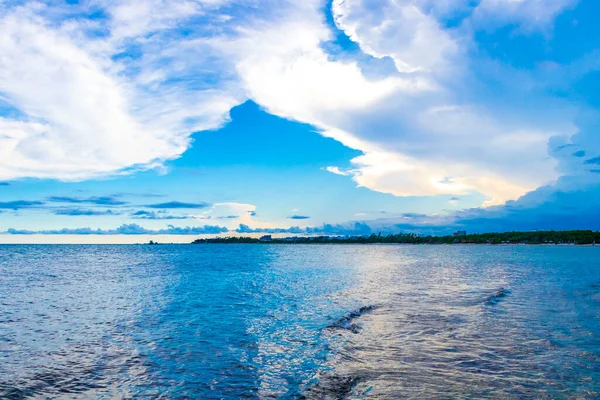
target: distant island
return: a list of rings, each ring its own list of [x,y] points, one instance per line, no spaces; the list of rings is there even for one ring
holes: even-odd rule
[[[387,235],[353,236],[349,237],[331,236],[297,237],[274,238],[270,235],[266,235],[260,238],[242,237],[222,237],[206,239],[197,239],[191,244],[235,244],[239,243],[260,244],[490,244],[494,245],[507,244],[527,244],[538,245],[542,244],[553,245],[594,245],[600,242],[600,232],[587,230],[575,230],[571,231],[539,231],[468,234],[464,231],[458,231],[452,235],[442,236],[421,235],[410,233],[393,234]]]

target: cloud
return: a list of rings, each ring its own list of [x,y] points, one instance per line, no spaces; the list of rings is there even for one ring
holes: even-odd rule
[[[398,2],[394,1],[380,1],[376,2],[367,0],[357,1],[333,0],[332,9],[336,25],[348,35],[351,40],[359,44],[364,53],[371,55],[377,58],[391,57],[399,72],[413,72],[421,70],[430,70],[444,64],[448,58],[453,56],[458,51],[458,45],[448,32],[443,29],[435,18],[428,15],[417,5],[409,1]]]
[[[206,208],[211,206],[211,204],[202,202],[198,203],[190,203],[175,201],[162,203],[154,204],[150,204],[145,206],[145,207],[157,209],[197,209]]]
[[[0,179],[30,177],[75,180],[157,167],[164,161],[179,157],[189,145],[189,135],[194,131],[217,128],[227,119],[229,109],[240,102],[241,97],[236,88],[229,89],[227,75],[216,79],[194,76],[193,71],[211,69],[216,77],[219,68],[208,47],[198,43],[192,48],[172,28],[194,16],[201,15],[215,6],[216,2],[148,1],[132,4],[101,1],[89,6],[87,2],[51,6],[35,2],[26,2],[18,7],[3,2],[0,23],[0,53],[4,56],[0,62],[0,91],[6,101],[15,111],[14,116],[0,116]],[[84,17],[92,13],[102,17],[90,20]]]
[[[199,215],[193,217],[199,220],[207,220],[205,219],[217,220],[231,230],[237,229],[239,223],[259,227],[267,225],[253,218],[256,216],[256,206],[252,204],[232,202],[223,202],[213,204]]]
[[[187,216],[168,215],[163,213],[151,211],[140,210],[135,212],[130,215],[136,219],[159,220],[179,220],[188,219],[191,217]]]
[[[47,230],[33,231],[10,228],[4,233],[16,235],[31,235],[35,234],[48,235],[160,235],[189,235],[212,234],[217,234],[227,232],[227,229],[223,227],[206,225],[197,227],[177,227],[170,225],[165,229],[160,229],[154,230],[148,229],[136,224],[124,224],[118,228],[109,230],[86,228],[77,228],[73,229],[67,228],[56,230]]]
[[[575,5],[580,0],[550,0],[546,1],[534,0],[482,0],[479,5],[474,11],[474,18],[475,22],[482,25],[485,24],[489,30],[506,24],[517,23],[522,30],[529,31],[541,29],[544,30],[562,11]]]
[[[352,176],[352,171],[344,171],[339,168],[340,167],[334,166],[327,166],[329,167],[325,167],[324,171],[325,170],[334,174],[342,176]]]
[[[497,75],[515,77],[501,82],[502,95],[487,96],[493,89],[481,70],[495,61],[472,55],[478,46],[476,39],[477,25],[467,23],[449,29],[443,18],[465,7],[465,1],[446,2],[448,10],[431,1],[351,1],[335,0],[331,8],[336,26],[327,26],[319,15],[321,8],[308,1],[305,6],[286,5],[287,15],[267,27],[247,28],[239,39],[218,41],[224,52],[233,59],[242,83],[252,99],[274,114],[314,125],[325,135],[365,154],[352,160],[352,168],[326,167],[332,173],[350,176],[360,186],[397,196],[463,195],[479,191],[487,197],[486,206],[505,203],[557,178],[556,161],[548,155],[547,147],[551,136],[571,136],[576,131],[568,107],[533,86],[514,87],[515,79],[528,80],[508,65],[502,65],[494,70]],[[334,40],[332,33],[349,38],[361,48],[358,55],[338,48],[337,53],[328,54],[321,43]],[[367,78],[367,70],[387,60],[393,61],[395,71],[381,71]],[[536,107],[552,110],[541,115],[519,105],[524,99],[537,102]]]
[[[229,215],[227,216],[220,216],[214,218],[216,219],[237,219],[240,217],[236,215]]]
[[[135,197],[152,198],[160,198],[167,197],[167,195],[156,193],[149,192],[145,193],[124,192],[120,192],[113,195],[115,197],[131,196]]]
[[[590,159],[589,159],[584,162],[584,164],[588,165],[592,164],[593,165],[600,165],[600,157],[595,157]]]
[[[505,203],[584,166],[565,159],[550,146],[552,141],[573,141],[594,158],[594,135],[574,123],[577,106],[551,96],[546,77],[539,70],[525,71],[499,59],[489,59],[478,40],[478,32],[510,27],[508,34],[500,30],[498,40],[512,40],[513,29],[549,31],[556,16],[577,2],[573,0],[484,0],[480,1],[388,0],[334,0],[329,8],[318,0],[266,2],[151,0],[133,3],[106,1],[58,6],[24,2],[18,7],[4,2],[0,22],[0,94],[13,112],[0,117],[0,179],[28,177],[76,180],[161,167],[165,161],[179,157],[189,146],[189,135],[194,131],[217,128],[227,121],[230,108],[250,98],[273,114],[314,125],[321,133],[365,154],[352,160],[348,169],[328,165],[327,171],[352,178],[357,185],[396,196],[465,195],[476,191],[487,196],[486,207]],[[354,46],[326,46],[341,37]],[[101,18],[86,19],[91,9]]]
[[[0,186],[10,186],[10,183],[6,182],[1,182],[0,180]]]
[[[503,203],[508,200],[516,198],[525,193],[537,187],[532,182],[519,184],[515,184],[498,174],[487,171],[473,171],[473,166],[456,164],[449,166],[433,162],[429,163],[392,153],[381,151],[373,151],[350,160],[356,168],[345,171],[361,187],[365,187],[379,192],[392,194],[396,196],[423,196],[445,194],[459,194],[463,195],[475,192],[481,192],[487,195],[489,199],[483,204],[487,206]]]
[[[227,232],[227,228],[207,225],[195,227],[177,227],[170,224],[167,229],[152,230],[146,229],[136,224],[131,224],[127,225],[123,225],[115,231],[119,234],[164,234],[187,235],[210,234],[215,234]]]
[[[600,230],[600,215],[597,211],[600,207],[600,177],[596,177],[594,182],[586,186],[577,181],[578,177],[568,176],[561,178],[554,184],[541,187],[514,201],[510,201],[505,204],[482,209],[477,208],[464,210],[459,210],[437,215],[429,215],[408,213],[398,216],[367,221],[363,222],[374,232],[392,233],[407,232],[426,234],[449,234],[458,229],[474,233],[543,230],[574,230],[579,229]],[[341,229],[347,228],[354,223],[340,224]],[[590,179],[585,177],[586,182]]]
[[[308,216],[297,215],[293,215],[293,216],[288,217],[288,219],[299,220],[303,220],[310,219],[310,217]]]
[[[234,231],[241,234],[258,233],[291,233],[298,234],[306,232],[299,227],[281,228],[252,228],[245,224],[239,224],[239,227]]]
[[[31,208],[39,206],[43,206],[45,203],[38,201],[19,200],[15,200],[15,201],[4,202],[0,202],[0,209],[9,209],[16,210],[24,208]]]
[[[76,209],[59,209],[54,212],[55,215],[72,216],[99,216],[116,215],[120,215],[110,210],[101,211],[75,208]]]
[[[374,232],[367,223],[361,222],[354,222],[346,224],[323,224],[322,226],[301,228],[297,226],[293,226],[288,228],[252,228],[248,225],[242,224],[234,231],[241,234],[261,233],[280,234],[293,234],[316,235],[338,235],[359,236],[372,234]]]
[[[60,203],[83,204],[91,204],[103,206],[118,206],[127,204],[127,202],[123,201],[111,196],[92,197],[86,198],[73,197],[63,196],[51,196],[46,199],[50,202]]]

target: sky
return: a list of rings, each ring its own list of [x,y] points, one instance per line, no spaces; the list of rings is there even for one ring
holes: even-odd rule
[[[0,242],[142,242],[154,237],[166,241],[190,241],[202,235],[360,235],[405,232],[431,234],[548,229],[600,229],[600,25],[600,3],[595,0],[141,0],[40,1],[0,0]]]

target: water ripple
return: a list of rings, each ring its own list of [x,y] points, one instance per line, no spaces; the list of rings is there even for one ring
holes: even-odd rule
[[[0,398],[163,398],[408,399],[437,398],[594,399],[600,397],[600,259],[597,248],[454,246],[204,246],[0,246]]]

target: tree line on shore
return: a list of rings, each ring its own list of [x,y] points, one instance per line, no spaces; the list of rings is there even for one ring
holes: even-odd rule
[[[390,243],[395,244],[455,244],[459,243],[470,244],[563,244],[586,245],[600,243],[600,232],[588,230],[574,230],[570,231],[547,231],[513,232],[470,234],[459,236],[450,235],[444,236],[419,235],[412,233],[405,233],[385,235],[355,236],[348,237],[328,236],[272,238],[268,236],[263,238],[239,237],[221,237],[195,240],[192,244],[220,243],[224,244],[251,243],[263,244],[267,243],[288,244],[382,244]]]

